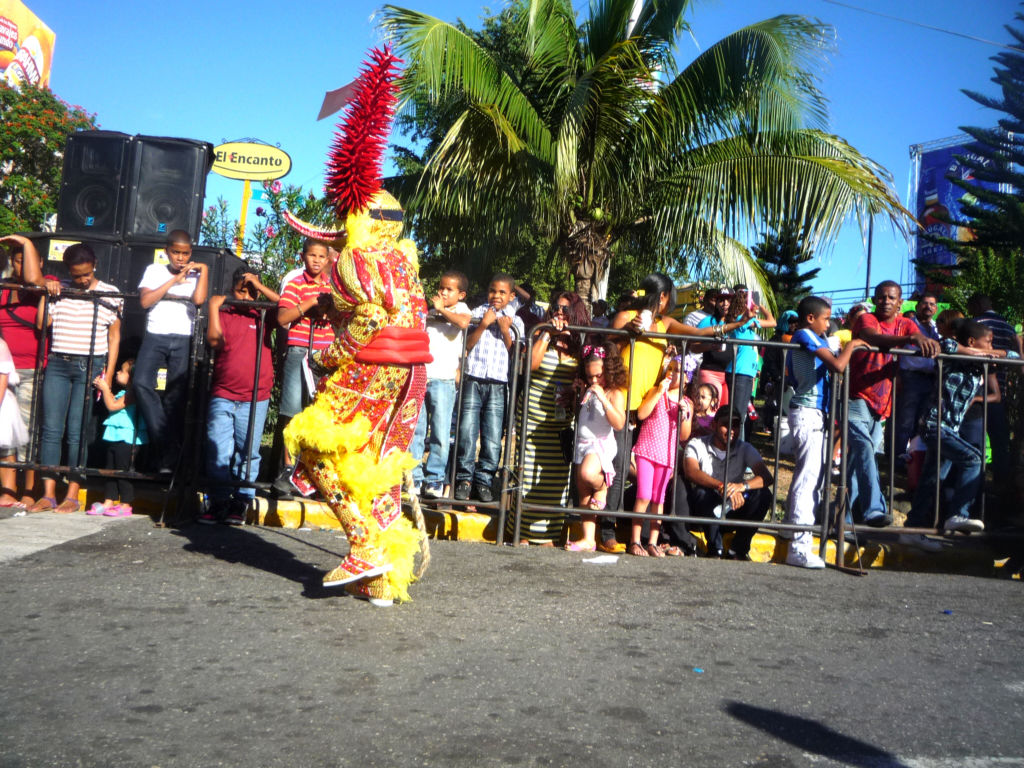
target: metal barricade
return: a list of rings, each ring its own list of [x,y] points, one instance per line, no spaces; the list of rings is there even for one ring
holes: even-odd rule
[[[843,562],[844,533],[851,529],[844,524],[849,484],[848,450],[849,440],[849,379],[847,375],[831,373],[831,404],[820,476],[822,485],[821,506],[816,512],[817,524],[805,526],[774,519],[761,521],[723,520],[722,524],[732,528],[753,527],[780,533],[810,532],[819,535],[819,554],[824,556],[830,531],[835,534],[838,549],[837,562]],[[512,544],[518,544],[521,537],[521,519],[524,510],[566,514],[570,516],[596,515],[618,518],[650,520],[653,516],[647,512],[637,513],[622,509],[621,497],[618,509],[594,510],[531,503],[524,498],[521,484],[505,489],[514,496],[508,504],[514,514]],[[944,362],[957,360],[982,364],[986,375],[985,395],[987,395],[987,373],[991,366],[1004,365],[1019,369],[1024,367],[1024,361],[942,354],[937,359],[936,403],[941,424],[941,382]],[[772,519],[777,517],[779,500],[778,479],[781,460],[781,416],[776,416],[771,466],[773,478],[770,510]],[[628,331],[581,326],[566,326],[567,331],[605,338],[622,338],[628,343],[632,359],[638,339]],[[792,342],[740,340],[727,338],[714,341],[730,348],[734,364],[738,347],[746,345],[763,349],[773,347],[787,351],[801,348]],[[936,533],[939,527],[939,501],[942,495],[935,492],[934,527],[925,529],[898,527],[883,529],[854,525],[853,532],[877,531]],[[689,344],[708,342],[708,338],[655,333],[644,333],[646,338],[663,339],[680,347],[684,356]],[[661,521],[677,521],[684,524],[704,526],[709,524],[709,517],[675,515],[677,500],[674,493],[670,513],[659,516]],[[531,360],[533,344],[540,334],[554,330],[552,326],[543,323],[534,327],[525,344],[525,359]],[[838,479],[834,486],[831,470],[837,435],[843,449]],[[890,441],[889,502],[892,510],[894,479],[894,450]],[[628,441],[626,450],[619,453],[615,461],[624,477],[629,465]],[[527,399],[532,380],[528,364],[522,377],[523,399]],[[526,443],[521,440],[517,445],[517,465],[522,467]],[[500,517],[496,543],[503,543],[504,519]],[[920,354],[913,350],[886,350],[895,356]],[[732,450],[725,454],[724,476],[728,477]],[[736,365],[731,365],[730,390],[735,391]],[[519,433],[526,431],[526,411],[524,407]],[[853,354],[883,351],[876,348],[867,347]],[[521,394],[510,390],[510,402],[515,402]],[[984,515],[984,481],[979,504]],[[671,483],[682,469],[677,460]],[[987,409],[983,409],[984,428],[987,432]],[[892,408],[899,407],[898,395],[894,394]],[[627,413],[632,410],[627,390]],[[941,447],[935,461],[941,466]],[[834,508],[832,502],[832,488],[836,491]],[[506,444],[514,437],[510,432],[506,437]]]

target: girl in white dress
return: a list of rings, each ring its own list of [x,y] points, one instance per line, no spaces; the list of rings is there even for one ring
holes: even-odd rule
[[[0,338],[0,392],[3,396],[0,400],[0,462],[15,462],[15,452],[29,442],[28,430],[22,418],[17,404],[16,393],[19,380],[10,351],[6,343]],[[12,467],[0,468],[0,507],[21,506],[16,496],[16,469]]]
[[[626,420],[625,407],[625,391],[627,376],[616,345],[611,344],[606,347],[588,346],[583,349],[580,378],[586,388],[580,402],[574,460],[580,507],[598,511],[605,508],[607,491],[614,479],[615,469],[614,461],[617,449],[614,431],[623,429]],[[580,540],[567,542],[565,549],[576,552],[590,552],[596,549],[596,515],[583,515],[582,520],[583,536]]]

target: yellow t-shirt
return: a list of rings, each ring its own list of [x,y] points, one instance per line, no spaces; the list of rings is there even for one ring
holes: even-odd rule
[[[649,337],[642,335],[635,340],[635,361],[631,360],[630,346],[627,340],[621,347],[623,362],[628,372],[629,380],[629,389],[627,395],[628,408],[635,411],[646,394],[655,384],[660,373],[667,343],[666,339]],[[666,333],[666,324],[659,318],[652,325],[651,332]],[[637,311],[629,310],[629,320],[638,315]]]

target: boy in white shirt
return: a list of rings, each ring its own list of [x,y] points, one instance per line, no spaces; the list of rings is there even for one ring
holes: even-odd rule
[[[159,473],[171,473],[177,463],[181,448],[182,431],[187,383],[190,342],[197,308],[206,301],[208,288],[208,265],[191,261],[192,245],[191,236],[183,230],[174,230],[168,236],[165,249],[167,265],[155,263],[148,266],[139,284],[141,306],[148,311],[146,329],[136,361],[134,383],[137,402],[147,427],[151,445],[161,453],[156,457]],[[157,391],[157,371],[166,367],[166,381],[163,396]],[[171,301],[171,297],[189,301]]]
[[[422,461],[425,445],[429,445],[429,454],[426,462],[419,465],[413,470],[414,483],[426,497],[437,498],[442,495],[449,450],[451,425],[456,395],[456,381],[463,345],[463,334],[471,319],[471,313],[464,301],[468,285],[467,276],[456,270],[449,270],[441,276],[438,290],[432,300],[433,307],[428,314],[426,326],[433,362],[426,364],[427,386],[424,402],[415,430],[410,450],[414,458]]]

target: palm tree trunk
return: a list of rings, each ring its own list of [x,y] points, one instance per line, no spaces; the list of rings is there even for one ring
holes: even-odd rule
[[[589,306],[596,300],[605,298],[602,294],[605,284],[604,278],[608,273],[612,254],[609,246],[610,238],[605,227],[589,220],[577,219],[570,227],[568,236],[563,240],[562,249],[563,255],[571,266],[576,292]]]

